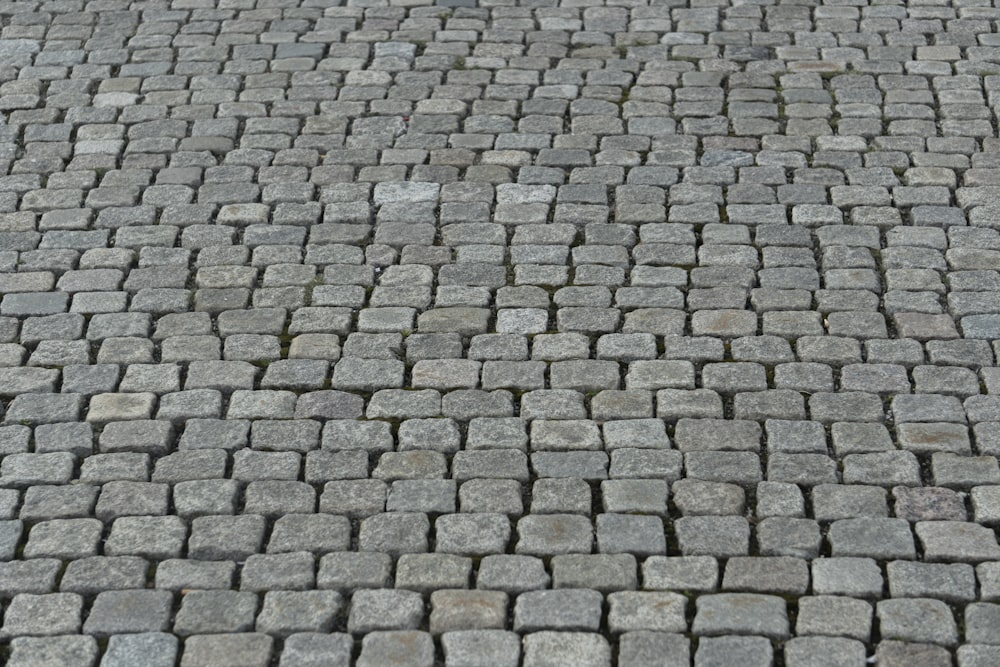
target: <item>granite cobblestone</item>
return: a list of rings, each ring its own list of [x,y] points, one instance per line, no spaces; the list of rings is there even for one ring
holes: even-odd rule
[[[1000,313],[996,2],[780,3],[587,0],[15,0],[0,5],[0,664],[90,666],[555,665],[995,665],[1000,603]]]

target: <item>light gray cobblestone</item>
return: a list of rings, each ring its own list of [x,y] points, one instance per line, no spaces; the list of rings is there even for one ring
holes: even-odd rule
[[[1000,328],[996,100],[994,11],[989,4],[787,5],[607,3],[435,0],[132,3],[108,0],[88,4],[29,0],[0,4],[0,564],[4,664],[149,665],[653,665],[952,665],[994,665],[1000,517],[1000,376],[995,369]]]

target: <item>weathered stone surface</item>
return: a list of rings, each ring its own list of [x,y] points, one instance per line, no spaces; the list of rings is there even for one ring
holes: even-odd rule
[[[175,0],[165,3],[0,1],[0,597],[3,664],[295,667],[358,665],[692,665],[696,667],[996,665],[1000,501],[1000,146],[995,127],[1000,49],[991,2],[646,2],[418,0]]]

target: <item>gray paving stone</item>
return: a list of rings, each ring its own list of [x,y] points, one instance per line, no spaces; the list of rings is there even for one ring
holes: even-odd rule
[[[816,635],[849,637],[866,643],[870,638],[873,610],[870,604],[864,601],[846,597],[824,596],[800,597],[795,630],[798,635],[803,636]]]
[[[812,576],[813,592],[820,595],[843,595],[855,597],[874,598],[881,596],[884,584],[882,572],[873,558],[860,557],[835,557],[827,559],[817,560],[812,563]]]
[[[35,444],[35,451],[39,453],[49,453],[63,451],[68,451],[78,456],[85,456],[93,453],[93,436],[91,427],[87,424],[73,423],[65,423],[63,424],[50,424],[37,426],[34,432]]]
[[[517,522],[517,542],[515,546],[515,553],[527,555],[552,555],[564,553],[590,553],[593,541],[593,528],[589,518],[565,514],[551,514],[524,517]]]
[[[89,614],[83,626],[83,633],[100,636],[140,632],[162,632],[168,629],[173,602],[173,595],[167,591],[145,590],[135,591],[106,591],[98,594],[93,603]]]
[[[342,514],[351,518],[371,516],[383,511],[386,505],[388,485],[380,480],[356,479],[349,479],[328,482],[324,487],[324,491],[320,498],[319,509],[323,512]]]
[[[233,561],[199,561],[179,559],[171,559],[161,562],[157,569],[154,582],[156,587],[175,590],[188,589],[200,589],[209,590],[226,589],[231,587],[236,567]]]
[[[864,665],[866,661],[866,653],[865,646],[859,641],[845,638],[821,637],[795,637],[785,644],[784,651],[785,662],[789,665],[813,666],[826,665]]]
[[[185,518],[222,514],[235,514],[239,488],[238,483],[232,480],[214,479],[206,479],[179,483],[175,485],[173,492],[173,502],[178,515]]]
[[[917,422],[949,422],[964,423],[966,419],[959,400],[953,396],[946,396],[938,394],[928,394],[924,395],[900,395],[893,398],[892,403],[892,409],[898,423]]]
[[[888,451],[846,455],[843,460],[843,483],[848,484],[866,484],[887,487],[896,487],[897,485],[916,486],[920,484],[920,472],[918,459],[912,452],[902,451]]]
[[[790,633],[785,604],[781,598],[774,596],[746,593],[722,593],[703,596],[697,600],[697,610],[692,626],[692,632],[709,636],[733,633],[762,635],[774,638],[787,638]]]
[[[253,593],[222,590],[196,590],[186,593],[182,598],[180,608],[173,622],[173,632],[180,636],[211,633],[246,632],[253,628],[255,615],[258,608],[258,599]]]
[[[100,522],[95,519],[83,518],[79,519],[58,519],[36,523],[28,534],[28,540],[24,547],[24,557],[29,558],[43,558],[48,557],[68,559],[96,555],[102,529]]]
[[[701,516],[679,518],[674,524],[682,555],[689,556],[709,555],[719,557],[748,555],[750,531],[748,525],[744,517],[727,516],[723,517]]]
[[[20,667],[27,667],[48,662],[58,664],[76,664],[89,667],[97,664],[99,651],[97,642],[92,636],[66,635],[52,638],[28,637],[18,637],[10,642],[10,656],[7,664]]]
[[[997,644],[992,630],[996,625],[1000,605],[986,603],[976,603],[967,606],[965,610],[964,623],[964,630],[965,640],[972,644]]]
[[[965,455],[972,453],[967,430],[963,425],[944,423],[934,423],[932,424],[901,424],[897,426],[897,436],[902,447],[917,454],[930,454],[942,452],[947,452]]]
[[[436,534],[436,547],[438,551],[468,555],[475,555],[503,552],[510,538],[511,528],[507,516],[492,514],[478,513],[473,514],[442,516],[435,522]]]
[[[875,655],[879,661],[888,665],[920,664],[931,665],[946,665],[951,663],[951,654],[943,647],[927,643],[919,643],[894,640],[882,640],[879,644]]]
[[[168,453],[174,437],[173,429],[169,422],[150,420],[140,418],[133,421],[119,421],[106,424],[99,438],[98,446],[101,451],[111,453],[128,451],[160,455]]]
[[[514,605],[514,631],[529,632],[544,630],[588,630],[595,631],[600,627],[602,596],[598,592],[586,589],[564,589],[560,590],[526,592],[519,595]]]
[[[817,520],[824,521],[864,517],[872,517],[876,518],[889,516],[885,490],[878,487],[855,485],[837,485],[829,484],[815,486],[812,491],[813,514]]]
[[[348,631],[354,634],[365,634],[375,631],[416,629],[422,621],[424,614],[424,603],[419,594],[412,591],[392,590],[366,590],[358,590],[353,594],[348,619]]]
[[[133,556],[93,556],[72,561],[67,566],[61,579],[60,590],[85,594],[95,594],[105,590],[119,590],[145,587],[147,579],[148,563],[145,559]]]
[[[302,632],[328,632],[332,629],[340,610],[341,604],[341,596],[334,591],[268,591],[264,596],[263,603],[256,622],[256,630],[274,636],[287,636]]]
[[[608,596],[608,625],[611,632],[626,632],[649,631],[679,633],[687,631],[687,622],[685,618],[686,598],[675,593],[659,592],[617,592]]]
[[[6,424],[16,424],[29,425],[71,422],[77,421],[81,411],[82,403],[82,396],[78,394],[49,395],[45,394],[26,394],[19,395],[13,399],[7,407],[5,418]]]
[[[619,663],[637,667],[656,664],[665,657],[669,660],[675,660],[684,664],[690,664],[690,643],[685,637],[676,634],[641,631],[623,633],[619,640]]]
[[[484,591],[438,590],[431,594],[431,604],[430,627],[432,634],[448,633],[460,631],[474,631],[494,629],[501,630],[505,627],[508,601],[506,594],[498,591]]]
[[[953,603],[973,600],[975,596],[975,579],[972,566],[967,564],[941,564],[898,561],[892,561],[886,565],[889,582],[889,590],[892,597],[924,597],[940,599]]]
[[[473,512],[503,513],[511,517],[520,516],[524,511],[524,504],[522,500],[522,487],[516,480],[483,480],[470,480],[462,484],[459,490],[459,505],[462,511]]]
[[[809,573],[806,561],[797,558],[781,557],[735,557],[728,560],[724,572],[722,585],[724,590],[737,590],[763,593],[792,594],[804,594],[809,584]]]
[[[81,518],[93,511],[96,497],[97,488],[88,485],[78,486],[36,486],[28,488],[25,492],[24,499],[19,514],[20,518],[27,520],[38,520],[60,518]]]
[[[265,527],[265,518],[259,515],[242,515],[240,516],[205,516],[196,518],[192,521],[188,543],[188,557],[206,560],[243,560],[254,553],[258,553],[262,545]]]
[[[187,535],[187,527],[178,517],[168,516],[138,516],[116,518],[104,546],[104,553],[111,556],[132,555],[161,559],[180,555]]]
[[[908,524],[900,519],[869,518],[836,520],[831,526],[828,537],[834,556],[867,556],[877,558],[890,558],[913,559],[916,555],[912,532]]]
[[[132,635],[114,635],[109,639],[108,646],[101,663],[104,667],[115,667],[133,664],[137,661],[141,661],[153,667],[165,667],[175,664],[179,648],[179,641],[174,637],[165,633],[141,633]]]
[[[666,550],[666,541],[661,518],[652,516],[635,516],[624,514],[605,513],[597,516],[596,525],[596,533],[598,550],[603,553],[634,553],[638,555],[664,554]]]
[[[760,518],[785,517],[800,517],[805,514],[804,497],[798,486],[787,482],[761,482],[756,487],[757,499],[756,513]]]
[[[363,551],[379,551],[397,555],[401,553],[416,553],[426,551],[428,547],[428,534],[430,525],[426,515],[421,513],[399,513],[377,515],[366,518],[361,525],[359,533],[359,549]]]
[[[666,503],[669,488],[666,482],[662,480],[609,480],[601,483],[601,490],[605,511],[633,512],[665,515],[667,511]]]
[[[715,591],[719,582],[719,564],[713,556],[686,556],[676,557],[652,556],[645,560],[642,567],[642,584],[644,589],[653,590],[686,590],[710,592]]]
[[[47,595],[18,594],[12,599],[7,608],[3,626],[0,632],[6,637],[49,635],[67,635],[79,632],[83,602],[82,597],[72,593],[54,593]]]
[[[674,438],[678,448],[682,451],[694,451],[718,449],[720,443],[725,443],[725,449],[758,451],[760,447],[761,429],[757,423],[746,421],[733,421],[682,419],[677,422]]]
[[[602,667],[611,664],[611,649],[606,639],[600,635],[594,633],[541,631],[526,635],[523,640],[523,665],[530,667],[538,667],[549,664],[575,664],[587,667]]]
[[[773,664],[773,650],[769,641],[763,637],[749,637],[725,636],[723,637],[707,637],[704,641],[700,642],[694,656],[694,664],[698,667],[710,667],[739,664],[760,666]]]
[[[396,563],[395,583],[397,588],[426,592],[430,592],[441,588],[468,589],[472,565],[471,558],[448,554],[435,553],[431,554],[403,554]]]
[[[323,428],[321,447],[325,450],[334,451],[347,450],[388,451],[393,449],[394,443],[389,423],[378,421],[367,422],[337,419],[326,422]]]
[[[521,648],[520,638],[514,633],[501,630],[458,630],[444,633],[441,637],[445,660],[445,664],[451,667],[513,667],[519,664]]]
[[[518,555],[490,555],[483,558],[478,569],[475,587],[512,593],[548,588],[551,578],[541,559],[532,556]]]
[[[191,419],[186,424],[183,433],[178,442],[179,449],[215,449],[234,450],[246,446],[251,425],[249,421],[241,420]]]
[[[937,522],[925,522],[915,524],[915,531],[923,547],[925,559],[929,561],[945,561],[976,562],[995,559],[1000,550],[994,532],[987,527],[972,523],[951,521]]]
[[[23,523],[18,520],[13,521],[5,520],[0,523],[0,559],[5,560],[12,560],[16,554],[17,548],[23,532]]]
[[[349,635],[338,633],[298,633],[290,636],[285,640],[279,665],[301,665],[305,666],[332,665],[338,667],[350,664],[352,641]]]
[[[276,554],[254,554],[246,558],[241,575],[240,590],[263,592],[271,589],[296,591],[311,589],[315,582],[313,554],[306,552],[291,552]]]
[[[881,633],[885,639],[891,639],[916,642],[925,642],[948,646],[958,643],[958,634],[956,624],[951,611],[945,603],[939,600],[923,598],[914,599],[882,600],[877,604],[876,611],[880,623]]]
[[[322,589],[336,589],[348,591],[358,588],[380,588],[388,585],[392,569],[392,558],[386,554],[376,553],[336,552],[322,556],[317,574],[317,586]]]
[[[997,523],[997,503],[998,499],[997,492],[998,487],[988,486],[979,486],[972,489],[971,495],[975,521],[988,525],[993,525]]]
[[[181,663],[186,667],[205,667],[217,665],[228,667],[234,667],[238,665],[263,666],[269,663],[273,648],[273,641],[271,637],[258,633],[240,633],[238,634],[206,634],[189,637],[185,642]]]
[[[982,563],[976,567],[976,573],[980,586],[980,597],[984,600],[994,601],[999,598],[997,587],[999,570],[997,566],[993,563]]]
[[[842,422],[880,422],[883,418],[883,410],[881,402],[875,394],[863,392],[842,392],[837,394],[829,393],[817,393],[812,395],[808,402],[810,415],[813,420],[825,423]]]
[[[351,533],[349,521],[344,517],[324,515],[298,514],[285,514],[276,520],[272,528],[267,547],[268,552],[310,551],[314,553],[323,553],[344,550],[349,546]]]
[[[414,631],[381,631],[367,634],[362,642],[362,651],[357,664],[366,666],[370,665],[393,664],[410,665],[414,667],[432,665],[434,661],[434,646],[430,634]]]
[[[957,651],[957,657],[959,665],[966,667],[967,665],[977,667],[980,665],[986,665],[1000,657],[1000,651],[998,651],[996,646],[991,645],[973,644],[967,644],[959,647]]]
[[[226,415],[227,419],[286,419],[293,418],[297,396],[290,391],[282,390],[261,390],[257,391],[243,390],[238,390],[232,393]]]
[[[635,589],[637,584],[636,571],[636,560],[631,554],[599,555],[580,555],[573,554],[556,556],[552,560],[553,588],[581,588],[594,589],[602,592]]]
[[[897,517],[906,519],[912,522],[927,520],[950,520],[963,521],[967,519],[967,515],[964,502],[959,493],[946,489],[934,487],[913,488],[901,486],[892,488],[892,493],[894,500],[894,512]]]

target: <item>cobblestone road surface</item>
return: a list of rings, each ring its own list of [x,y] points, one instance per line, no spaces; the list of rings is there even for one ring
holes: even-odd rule
[[[1000,664],[1000,349],[1000,139],[1000,12],[987,0],[750,0],[15,0],[0,3],[0,659],[11,667],[607,666],[786,667],[995,667]]]

